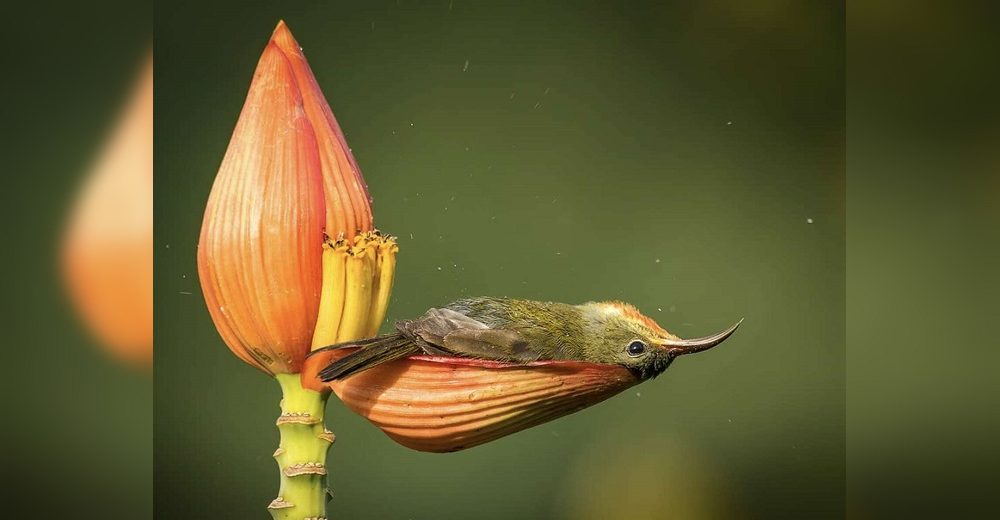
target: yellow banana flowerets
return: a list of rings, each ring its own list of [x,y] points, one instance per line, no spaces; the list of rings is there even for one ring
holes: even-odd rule
[[[375,282],[374,299],[372,303],[368,336],[375,336],[384,320],[394,279],[395,263],[395,257],[399,247],[390,237],[381,241],[378,246]]]
[[[335,243],[325,242],[323,246],[323,257],[322,261],[323,277],[323,283],[317,321],[312,342],[312,350],[335,343],[343,312],[345,295],[347,246],[343,240],[339,240]]]
[[[384,319],[393,283],[397,247],[394,237],[381,235],[376,232],[365,232],[351,239],[325,243],[323,249],[323,286],[318,317],[312,342],[312,350],[333,344],[374,336]]]

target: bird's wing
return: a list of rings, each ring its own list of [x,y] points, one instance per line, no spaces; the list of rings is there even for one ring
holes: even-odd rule
[[[529,362],[543,359],[542,345],[533,344],[515,330],[502,328],[492,328],[477,320],[454,310],[444,308],[429,310],[421,319],[398,323],[397,328],[404,334],[426,342],[433,350],[442,350],[454,356],[509,362]]]
[[[516,331],[501,329],[485,329],[483,330],[458,330],[448,334],[444,339],[444,348],[461,356],[512,362],[531,362],[548,358],[540,346],[529,341]]]
[[[455,330],[480,330],[489,328],[486,324],[459,312],[445,308],[432,308],[421,317],[417,319],[397,322],[396,327],[403,334],[414,339],[420,339],[438,347],[444,347],[444,337]]]

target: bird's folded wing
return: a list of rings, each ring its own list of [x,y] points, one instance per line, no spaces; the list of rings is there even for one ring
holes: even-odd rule
[[[439,347],[443,346],[444,337],[453,331],[467,329],[472,330],[487,329],[488,326],[472,318],[451,309],[441,309],[431,308],[422,317],[415,320],[397,322],[396,328],[402,333],[414,339],[418,338]]]
[[[530,362],[544,358],[542,351],[536,348],[516,331],[508,329],[492,329],[478,320],[456,311],[446,309],[432,309],[419,319],[399,324],[401,331],[412,335],[435,347],[456,356],[510,362]]]
[[[509,362],[530,362],[544,359],[543,352],[535,347],[515,331],[502,329],[464,329],[451,332],[444,339],[444,348],[461,356]]]

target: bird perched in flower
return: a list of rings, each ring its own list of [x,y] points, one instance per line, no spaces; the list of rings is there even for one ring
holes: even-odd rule
[[[327,348],[357,347],[356,351],[331,363],[319,373],[320,380],[327,381],[342,379],[385,363],[415,355],[448,356],[494,361],[511,364],[523,364],[541,361],[573,361],[624,366],[642,381],[663,373],[677,356],[705,350],[722,342],[736,330],[741,321],[719,333],[702,338],[683,340],[666,331],[631,305],[620,302],[591,302],[579,305],[500,298],[479,297],[459,300],[441,308],[433,308],[417,319],[396,322],[395,332],[369,339],[336,345]]]
[[[702,351],[720,343],[734,333],[740,322],[719,333],[701,338],[683,340],[669,333],[632,306],[621,302],[590,302],[582,305],[482,297],[461,300],[430,310],[418,319],[397,321],[394,332],[369,339],[340,343],[313,351],[306,360],[302,376],[304,386],[317,389],[330,388],[350,409],[366,418],[394,440],[409,448],[430,452],[453,452],[479,445],[586,408],[663,372],[677,356]]]

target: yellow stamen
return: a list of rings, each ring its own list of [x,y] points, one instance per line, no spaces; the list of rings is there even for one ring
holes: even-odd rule
[[[368,247],[368,241],[361,236],[357,244],[348,253],[346,264],[346,285],[343,314],[337,334],[337,343],[359,339],[367,333],[369,320],[369,313],[372,301],[373,278],[375,261],[373,251]]]
[[[392,237],[386,237],[379,243],[377,256],[374,295],[374,301],[372,302],[368,335],[372,336],[376,335],[385,317],[394,279],[396,256],[398,246]]]
[[[311,346],[313,350],[336,343],[344,308],[346,277],[346,266],[348,246],[341,240],[334,244],[327,242],[323,245],[322,272],[322,289],[317,320]]]

